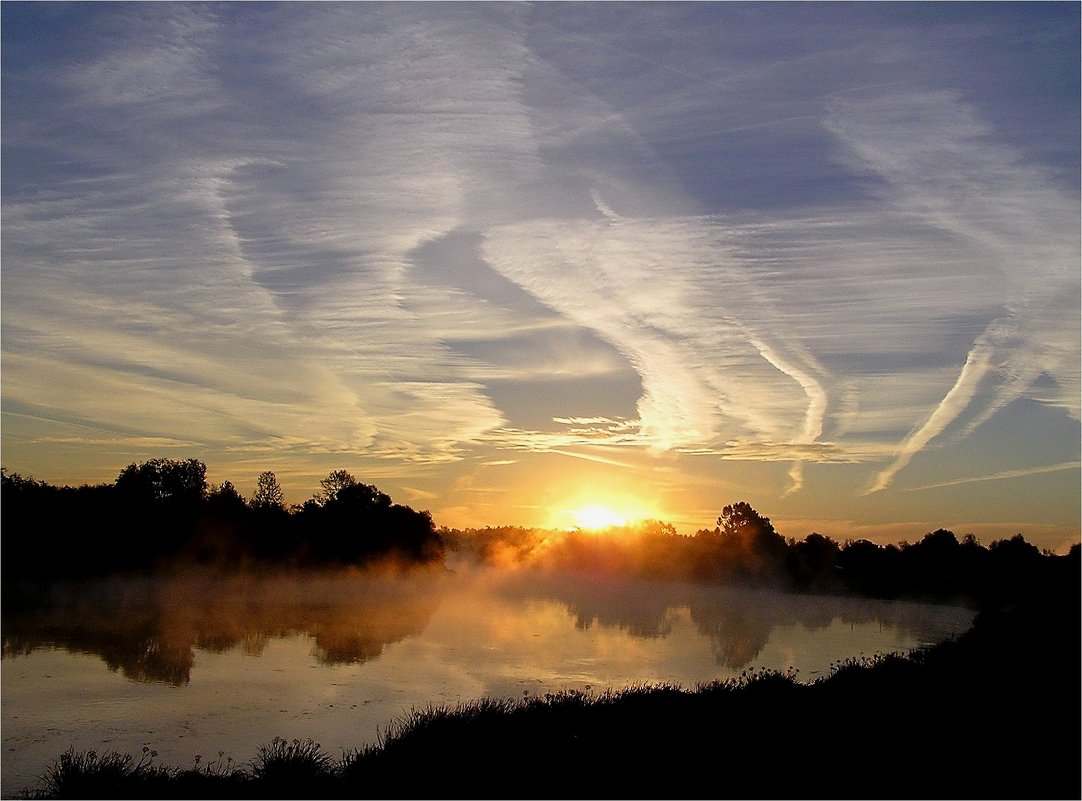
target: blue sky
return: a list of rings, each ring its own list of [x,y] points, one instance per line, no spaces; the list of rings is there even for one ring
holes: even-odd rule
[[[126,463],[156,457],[202,457],[214,482],[228,479],[249,495],[261,470],[274,470],[293,502],[310,497],[329,470],[343,468],[449,525],[562,525],[574,508],[591,503],[669,520],[687,532],[712,523],[722,505],[746,499],[797,539],[811,531],[897,542],[943,525],[988,541],[1020,531],[1046,548],[1078,540],[1080,507],[1079,5],[1071,3],[555,3],[5,4],[2,11],[2,443],[5,468],[61,484],[112,480]]]

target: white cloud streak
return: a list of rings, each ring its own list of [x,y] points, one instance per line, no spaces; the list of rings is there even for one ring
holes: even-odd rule
[[[4,402],[51,419],[106,426],[133,442],[184,441],[255,459],[282,447],[310,459],[296,472],[316,472],[327,456],[388,460],[417,467],[457,461],[480,447],[533,450],[617,463],[605,447],[791,462],[787,494],[803,488],[805,463],[882,463],[870,488],[884,491],[915,456],[952,435],[964,437],[1020,399],[1034,399],[1079,417],[1079,202],[1030,157],[1000,139],[978,106],[934,84],[933,68],[902,76],[926,52],[907,31],[874,34],[890,48],[873,47],[871,24],[845,34],[821,21],[811,27],[831,40],[791,40],[761,19],[756,29],[775,56],[743,55],[725,26],[709,33],[687,20],[725,7],[643,6],[638,27],[600,7],[561,9],[588,27],[554,23],[551,8],[494,4],[152,5],[97,16],[99,43],[7,79],[28,98],[5,115],[4,147],[39,155],[3,198]],[[598,396],[631,370],[642,383],[634,412],[553,409],[555,431],[533,431],[494,401],[498,381],[541,387],[572,377],[596,382]],[[482,298],[445,248],[426,261],[421,251],[462,233],[478,241],[478,266],[519,294]],[[756,209],[731,200],[779,174],[795,185]],[[694,196],[712,170],[717,201]],[[661,50],[653,30],[675,31]]]
[[[1055,392],[1042,391],[1038,399],[1063,408],[1078,420],[1080,399],[1079,300],[1079,201],[1053,189],[1037,169],[1025,166],[1012,151],[990,140],[990,131],[970,106],[950,93],[926,93],[839,102],[826,122],[855,155],[885,179],[884,197],[902,209],[968,242],[990,276],[1000,275],[1004,290],[1001,301],[1008,313],[992,320],[976,340],[957,379],[926,421],[900,445],[894,462],[877,475],[868,492],[886,489],[897,472],[973,405],[981,381],[995,372],[1003,379],[965,430],[971,432],[1008,404],[1029,394],[1039,378],[1046,376],[1055,382]]]
[[[991,474],[975,476],[927,484],[916,487],[909,487],[904,490],[908,492],[956,486],[972,483],[1012,479],[1063,471],[1068,470],[1076,470],[1082,467],[1082,462],[1074,461],[1036,467],[1002,471]]]
[[[907,465],[913,457],[927,446],[929,442],[942,433],[971,403],[979,383],[988,372],[991,356],[991,349],[987,344],[978,343],[970,352],[956,382],[924,424],[901,444],[891,465],[877,475],[867,493],[879,492],[889,486],[895,475]]]

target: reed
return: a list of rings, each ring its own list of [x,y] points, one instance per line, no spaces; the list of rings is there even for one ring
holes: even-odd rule
[[[149,797],[169,782],[174,773],[168,769],[154,764],[157,753],[145,746],[137,759],[131,755],[115,752],[100,753],[95,750],[77,752],[71,749],[60,755],[55,763],[44,775],[38,796],[54,798],[124,798]]]

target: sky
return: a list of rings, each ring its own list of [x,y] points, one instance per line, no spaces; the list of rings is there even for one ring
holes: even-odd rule
[[[504,525],[563,527],[604,516],[663,519],[685,533],[713,526],[723,505],[747,500],[784,535],[910,543],[940,526],[988,543],[1018,533],[1042,547],[1061,550],[1080,539],[1080,6],[1076,3],[7,3],[2,3],[2,129],[0,275],[0,444],[5,469],[57,484],[112,482],[125,465],[153,458],[203,459],[211,482],[229,481],[250,497],[260,472],[273,470],[291,503],[311,498],[328,472],[342,468],[449,527]]]

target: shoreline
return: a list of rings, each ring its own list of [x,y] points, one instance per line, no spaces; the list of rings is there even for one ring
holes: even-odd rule
[[[929,649],[843,662],[831,673],[806,684],[772,670],[689,689],[663,685],[632,687],[596,695],[568,692],[517,701],[481,699],[452,708],[433,707],[392,723],[379,743],[333,758],[311,742],[273,739],[247,763],[211,764],[187,770],[158,766],[150,756],[65,754],[49,775],[54,783],[26,789],[24,797],[137,798],[586,797],[893,797],[1074,798],[1082,791],[1079,769],[1079,642],[1059,636],[1079,614],[1076,588],[1058,587],[1039,596],[983,610],[968,633]],[[974,669],[992,658],[1018,665],[1010,682],[983,676]],[[1043,658],[1017,658],[1043,652]]]

